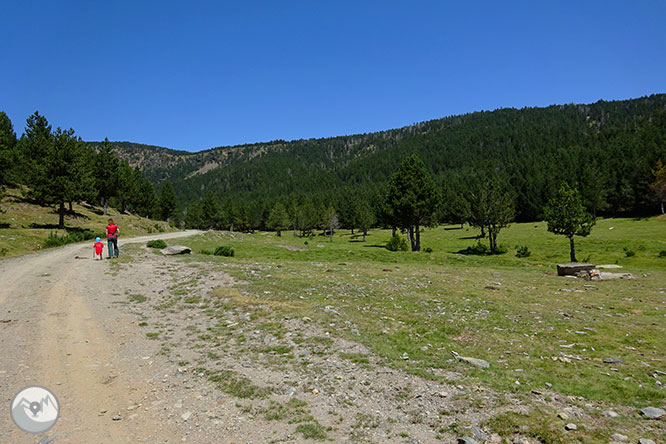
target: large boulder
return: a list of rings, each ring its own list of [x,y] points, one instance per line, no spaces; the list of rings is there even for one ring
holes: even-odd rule
[[[191,249],[189,247],[183,246],[170,246],[166,248],[159,251],[165,255],[172,255],[187,254],[191,253]]]
[[[569,275],[572,276],[576,276],[582,272],[587,273],[591,270],[595,268],[595,264],[585,264],[574,263],[570,264],[557,264],[557,272],[559,276],[565,276]]]

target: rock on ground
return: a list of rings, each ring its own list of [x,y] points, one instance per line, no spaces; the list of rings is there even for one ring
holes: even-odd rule
[[[170,246],[166,248],[161,250],[160,250],[162,254],[167,255],[189,254],[192,250],[188,247],[184,246]]]

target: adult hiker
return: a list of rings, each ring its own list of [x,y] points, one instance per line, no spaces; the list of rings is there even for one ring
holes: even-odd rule
[[[108,244],[108,258],[117,257],[119,256],[118,241],[119,227],[114,222],[112,218],[108,218],[108,224],[106,227],[106,233]]]

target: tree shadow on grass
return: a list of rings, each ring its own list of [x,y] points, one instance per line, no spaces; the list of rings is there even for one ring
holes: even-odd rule
[[[35,229],[44,229],[55,230],[59,229],[57,224],[45,224],[31,223],[28,228]],[[67,233],[84,233],[82,232],[92,231],[92,230],[80,227],[71,227],[65,226],[64,229]]]
[[[378,244],[368,244],[363,246],[366,248],[382,248],[386,249],[386,245]]]

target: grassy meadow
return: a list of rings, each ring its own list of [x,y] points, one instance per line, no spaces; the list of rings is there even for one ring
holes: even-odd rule
[[[55,207],[43,207],[32,203],[22,198],[20,190],[14,189],[7,191],[0,203],[0,258],[17,256],[36,251],[46,248],[45,242],[51,236],[65,237],[69,235],[73,237],[87,229],[102,237],[108,218],[112,217],[121,228],[121,236],[132,236],[174,230],[165,222],[158,222],[130,214],[121,214],[113,208],[109,208],[107,216],[103,215],[102,208],[89,206],[73,205],[73,212],[65,215],[65,230],[58,229],[58,214]]]
[[[382,247],[390,237],[390,230],[373,230],[365,241],[347,231],[339,231],[330,243],[326,237],[299,238],[286,231],[281,238],[272,233],[247,234],[211,232],[178,242],[191,246],[195,253],[228,244],[235,249],[235,257],[193,255],[189,260],[218,261],[224,270],[248,284],[219,290],[226,307],[266,304],[274,309],[275,316],[305,316],[327,327],[331,334],[348,336],[366,345],[393,366],[434,379],[442,371],[462,372],[469,383],[479,383],[519,395],[541,389],[615,405],[639,407],[666,403],[666,395],[660,383],[666,379],[654,370],[666,371],[666,257],[659,256],[666,247],[666,218],[642,219],[600,219],[589,238],[576,238],[579,259],[599,264],[615,264],[636,277],[632,280],[591,281],[556,276],[555,264],[568,261],[568,239],[548,233],[544,223],[514,224],[500,233],[499,242],[509,248],[506,254],[494,256],[474,256],[455,253],[476,243],[477,229],[445,227],[424,230],[421,245],[432,248],[433,253],[391,252]],[[488,361],[491,368],[484,370],[468,366],[452,358],[451,351]],[[516,247],[527,245],[532,255],[518,259]]]

